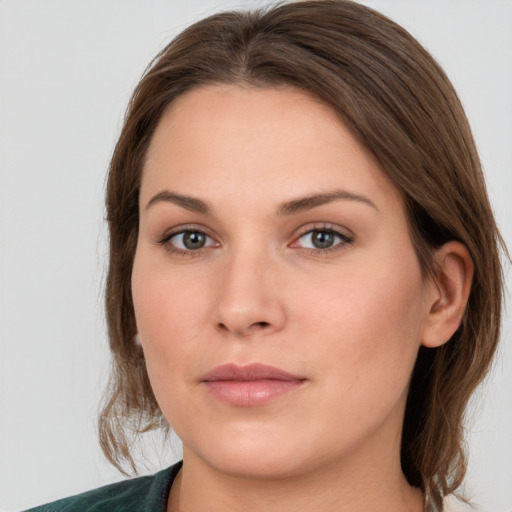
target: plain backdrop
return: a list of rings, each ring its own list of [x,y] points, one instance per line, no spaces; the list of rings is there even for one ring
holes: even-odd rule
[[[102,290],[106,260],[106,237],[103,206],[104,176],[129,95],[151,57],[184,27],[207,14],[232,7],[253,7],[267,3],[251,1],[149,0],[0,0],[0,509],[19,510],[123,478],[102,458],[96,438],[95,419],[109,364],[102,307]],[[469,116],[485,168],[489,191],[505,239],[512,245],[512,25],[512,2],[508,0],[376,0],[366,2],[404,25],[437,57],[455,84]],[[467,434],[472,463],[465,488],[485,512],[512,511],[512,389],[511,312],[507,312],[500,355],[491,377],[473,403],[474,419]],[[173,455],[151,458],[146,471],[151,472],[179,457],[179,451]]]

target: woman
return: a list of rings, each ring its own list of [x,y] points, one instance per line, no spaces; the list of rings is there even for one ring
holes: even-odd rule
[[[466,471],[461,418],[471,393],[487,372],[499,337],[502,285],[499,251],[501,239],[494,221],[470,129],[454,90],[438,65],[408,33],[376,12],[346,0],[289,3],[258,13],[215,15],[190,27],[158,55],[136,89],[110,166],[107,190],[107,212],[110,231],[110,263],[107,284],[107,317],[115,370],[99,426],[104,452],[116,466],[135,465],[129,449],[132,434],[154,429],[167,422],[183,441],[183,462],[155,475],[110,486],[39,508],[43,510],[270,510],[424,511],[443,510],[443,499],[457,490]]]

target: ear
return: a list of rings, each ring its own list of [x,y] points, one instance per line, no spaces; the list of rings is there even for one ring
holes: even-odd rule
[[[459,327],[466,307],[471,287],[474,269],[474,265],[468,250],[463,244],[451,240],[435,252],[434,270],[435,275],[427,284],[426,320],[423,331],[422,345],[432,348],[441,346],[449,340]]]

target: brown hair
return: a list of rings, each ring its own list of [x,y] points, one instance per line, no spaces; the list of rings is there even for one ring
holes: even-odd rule
[[[403,28],[371,9],[347,0],[323,0],[289,3],[254,12],[230,12],[214,15],[189,27],[157,55],[138,84],[127,110],[124,126],[112,158],[108,178],[106,204],[110,236],[110,262],[106,288],[106,310],[113,364],[110,387],[99,422],[101,446],[109,460],[120,469],[127,461],[135,471],[128,435],[157,428],[161,414],[150,385],[141,349],[134,341],[136,329],[130,283],[138,230],[138,197],[146,150],[164,109],[179,95],[197,86],[216,83],[247,84],[258,87],[294,86],[318,98],[336,110],[353,133],[375,155],[385,172],[405,197],[412,239],[426,279],[433,274],[433,251],[449,240],[458,240],[468,248],[475,268],[471,294],[461,325],[450,341],[436,350],[421,347],[411,381],[403,428],[401,454],[403,471],[411,485],[422,488],[439,507],[443,496],[453,492],[461,483],[466,467],[463,439],[463,416],[469,397],[488,371],[499,337],[502,296],[502,273],[499,257],[500,245],[504,247],[493,217],[477,152],[464,111],[448,78],[428,52]]]

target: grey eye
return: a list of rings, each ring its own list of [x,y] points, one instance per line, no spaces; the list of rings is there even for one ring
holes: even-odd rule
[[[343,237],[341,235],[329,230],[318,229],[309,231],[301,236],[299,239],[300,246],[304,248],[315,249],[328,249],[344,241]]]
[[[333,233],[325,231],[319,231],[315,230],[310,233],[311,241],[312,245],[316,248],[321,249],[325,249],[331,247],[336,242],[336,237]]]
[[[191,250],[198,249],[204,247],[206,240],[206,236],[204,233],[194,232],[187,232],[182,235],[183,239],[183,244],[186,248]]]
[[[209,236],[202,232],[198,231],[182,231],[184,232],[177,233],[170,238],[169,241],[175,248],[186,251],[192,251],[197,250],[214,245],[213,240]]]
[[[311,250],[322,251],[334,250],[340,248],[353,242],[353,238],[330,228],[316,228],[306,232],[295,241],[292,245],[292,247],[298,247]]]

